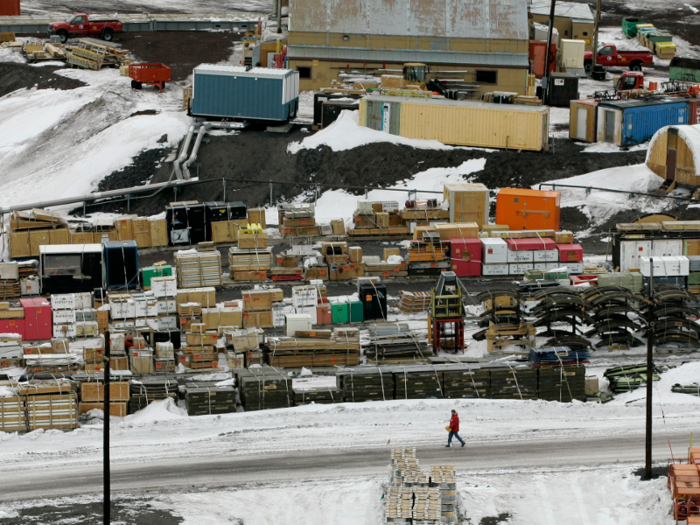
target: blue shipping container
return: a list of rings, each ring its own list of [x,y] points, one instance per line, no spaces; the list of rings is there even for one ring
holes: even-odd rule
[[[190,112],[192,116],[208,117],[284,121],[295,117],[298,109],[299,83],[299,74],[296,70],[282,69],[258,68],[248,69],[241,67],[201,64],[194,69],[193,91]]]
[[[631,146],[647,142],[660,129],[669,125],[687,124],[689,116],[689,104],[681,98],[666,97],[661,99],[652,101],[642,100],[630,100],[615,102],[601,102],[598,108],[597,141],[611,142],[623,146]]]

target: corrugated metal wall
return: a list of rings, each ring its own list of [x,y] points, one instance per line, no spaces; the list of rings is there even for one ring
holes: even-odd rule
[[[660,129],[665,126],[672,125],[687,124],[688,120],[688,106],[687,102],[673,104],[646,106],[627,108],[623,111],[623,117],[622,140],[621,145],[628,146],[639,144],[647,141]]]
[[[287,120],[290,115],[291,106],[296,105],[296,99],[288,104],[283,104],[283,79],[240,77],[207,73],[199,73],[195,71],[194,80],[194,97],[192,103],[192,115],[201,116],[263,119],[264,120]]]

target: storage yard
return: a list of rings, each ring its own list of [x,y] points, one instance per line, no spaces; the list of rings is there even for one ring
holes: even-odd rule
[[[603,2],[598,23],[594,5],[557,1],[550,36],[550,3],[491,0],[485,7],[454,2],[278,0],[266,2],[89,2],[74,14],[38,0],[0,2],[0,467],[0,524],[102,522],[103,435],[110,435],[112,523],[181,524],[554,524],[691,525],[700,519],[697,434],[700,397],[700,133],[700,40],[697,32],[700,5]],[[451,410],[458,411],[464,447],[445,448]],[[645,464],[645,416],[652,420],[651,461]]]

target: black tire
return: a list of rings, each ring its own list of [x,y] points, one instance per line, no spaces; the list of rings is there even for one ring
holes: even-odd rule
[[[63,30],[59,30],[57,33],[57,36],[59,36],[60,40],[61,43],[65,44],[67,41],[69,36],[67,31]]]
[[[642,64],[639,62],[634,62],[630,65],[629,69],[632,71],[637,71],[641,72],[642,70]]]
[[[584,69],[587,75],[590,75],[593,69],[591,61],[585,61],[584,64]]]
[[[134,89],[141,90],[142,88],[142,83],[135,80],[132,80],[131,83],[131,87]]]
[[[163,82],[162,85],[162,89],[165,89],[166,86],[166,82]]]
[[[102,33],[101,37],[103,41],[112,42],[114,39],[114,34],[113,30],[109,28],[105,28]]]

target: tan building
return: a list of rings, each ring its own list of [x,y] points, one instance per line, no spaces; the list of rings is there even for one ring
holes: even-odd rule
[[[288,57],[290,67],[299,71],[302,91],[328,87],[341,69],[378,68],[400,69],[405,62],[427,63],[433,71],[458,71],[461,78],[480,87],[482,93],[493,91],[508,91],[525,94],[529,63],[527,0],[290,0]]]
[[[594,34],[594,18],[589,5],[570,2],[557,2],[555,8],[554,26],[558,31],[561,39],[569,39],[584,40],[586,43],[586,50],[592,50]],[[549,22],[551,3],[549,0],[535,0],[530,7],[530,11],[533,21],[542,24],[549,26]]]

